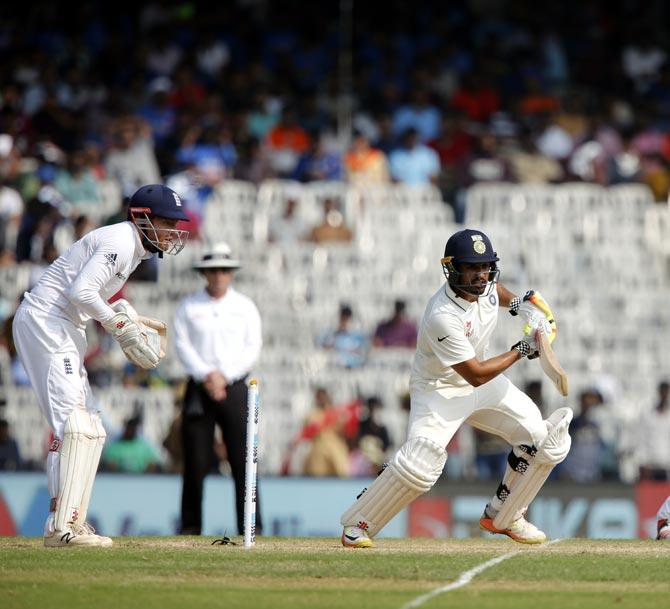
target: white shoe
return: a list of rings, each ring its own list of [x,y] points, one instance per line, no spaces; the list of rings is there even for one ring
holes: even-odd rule
[[[373,543],[365,530],[355,526],[345,526],[342,534],[341,541],[343,546],[353,548],[365,548],[372,547]]]
[[[92,536],[98,539],[98,545],[102,547],[111,547],[113,544],[113,540],[109,537],[100,535],[96,533],[94,527],[85,521],[84,523],[80,524],[76,524],[71,528],[80,535],[85,535]]]
[[[540,544],[547,540],[546,534],[524,518],[523,516],[513,522],[509,528],[502,530],[496,528],[493,524],[493,518],[489,517],[485,511],[479,522],[481,528],[495,534],[503,534],[520,543],[531,544]]]
[[[44,536],[44,543],[45,547],[90,547],[102,545],[97,535],[80,534],[71,529],[64,530],[55,530],[50,534]]]
[[[661,540],[670,541],[670,525],[668,524],[667,524],[658,528],[657,540]]]

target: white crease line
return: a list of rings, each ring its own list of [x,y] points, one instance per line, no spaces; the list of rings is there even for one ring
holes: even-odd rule
[[[519,554],[521,551],[515,551],[497,557],[483,563],[467,571],[463,572],[455,582],[442,586],[416,598],[404,605],[401,609],[413,609],[420,606],[427,601],[443,593],[457,589],[466,585],[477,575],[491,567]],[[562,539],[554,539],[543,545],[543,547],[559,542]]]

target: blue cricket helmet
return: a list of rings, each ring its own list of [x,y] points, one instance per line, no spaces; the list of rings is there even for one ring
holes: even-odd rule
[[[129,203],[130,210],[147,210],[150,215],[171,219],[188,221],[189,217],[185,213],[182,201],[180,197],[175,191],[168,187],[160,184],[150,184],[140,187],[131,197]]]
[[[494,250],[490,240],[482,231],[470,229],[465,229],[453,234],[448,240],[445,247],[444,256],[443,263],[450,263],[454,264],[463,263],[496,262],[500,261],[497,254]]]
[[[444,274],[449,284],[452,288],[478,296],[490,294],[499,277],[499,270],[496,263],[500,260],[494,249],[488,236],[481,231],[470,229],[464,229],[453,234],[448,240],[445,247],[444,256],[441,260]],[[490,267],[488,282],[488,288],[482,295],[473,289],[469,283],[463,283],[462,274],[459,264],[469,264],[488,263]]]

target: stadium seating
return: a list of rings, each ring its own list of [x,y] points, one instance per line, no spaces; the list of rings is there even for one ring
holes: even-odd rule
[[[299,430],[317,386],[326,386],[336,402],[345,402],[358,395],[379,394],[385,405],[383,414],[397,445],[403,440],[406,413],[400,407],[400,397],[407,389],[412,351],[372,349],[366,365],[353,371],[339,367],[332,357],[315,346],[316,336],[333,325],[341,302],[352,304],[357,322],[368,334],[388,314],[395,299],[405,299],[410,316],[419,321],[428,298],[443,282],[439,261],[448,235],[462,227],[455,224],[452,210],[434,188],[414,189],[398,185],[360,192],[343,183],[328,182],[307,184],[275,179],[258,186],[232,181],[219,186],[206,206],[204,240],[228,239],[244,265],[236,279],[237,288],[255,300],[263,317],[265,346],[255,373],[261,385],[263,430],[273,430],[262,443],[261,472],[277,472],[290,441]],[[468,192],[466,224],[488,232],[501,258],[502,281],[518,293],[530,288],[540,289],[557,314],[559,332],[555,348],[569,374],[572,394],[567,402],[574,407],[579,389],[613,378],[619,388],[607,404],[615,420],[622,425],[638,416],[653,394],[665,352],[664,319],[669,284],[670,216],[667,204],[656,204],[646,186],[629,184],[608,188],[580,183],[545,186],[503,184],[477,184]],[[296,243],[289,246],[267,242],[268,222],[289,196],[300,200],[299,211],[307,225],[321,220],[321,201],[328,196],[339,200],[355,239],[349,244]],[[126,292],[136,308],[171,322],[178,299],[204,284],[191,267],[205,245],[193,240],[179,257],[162,260],[158,285],[129,282]],[[159,444],[175,408],[170,392],[132,393],[120,389],[99,392],[101,402],[110,406],[107,417],[117,426],[134,400],[144,405],[146,433]],[[24,390],[12,390],[8,396],[13,423],[29,452],[38,450],[28,431],[40,419]],[[16,296],[26,287],[29,273],[25,267],[0,268],[0,285],[3,295]],[[491,353],[502,351],[519,338],[519,325],[506,316],[501,319]],[[525,362],[511,369],[508,376],[518,383],[543,378],[536,363]],[[178,380],[184,374],[172,348],[162,367],[162,375]],[[549,410],[561,404],[558,394],[543,380]],[[15,415],[23,408],[31,423]]]

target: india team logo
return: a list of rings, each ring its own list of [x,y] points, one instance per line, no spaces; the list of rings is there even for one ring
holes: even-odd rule
[[[473,243],[473,248],[476,253],[480,255],[486,253],[486,245],[481,234],[475,234],[471,236]]]

